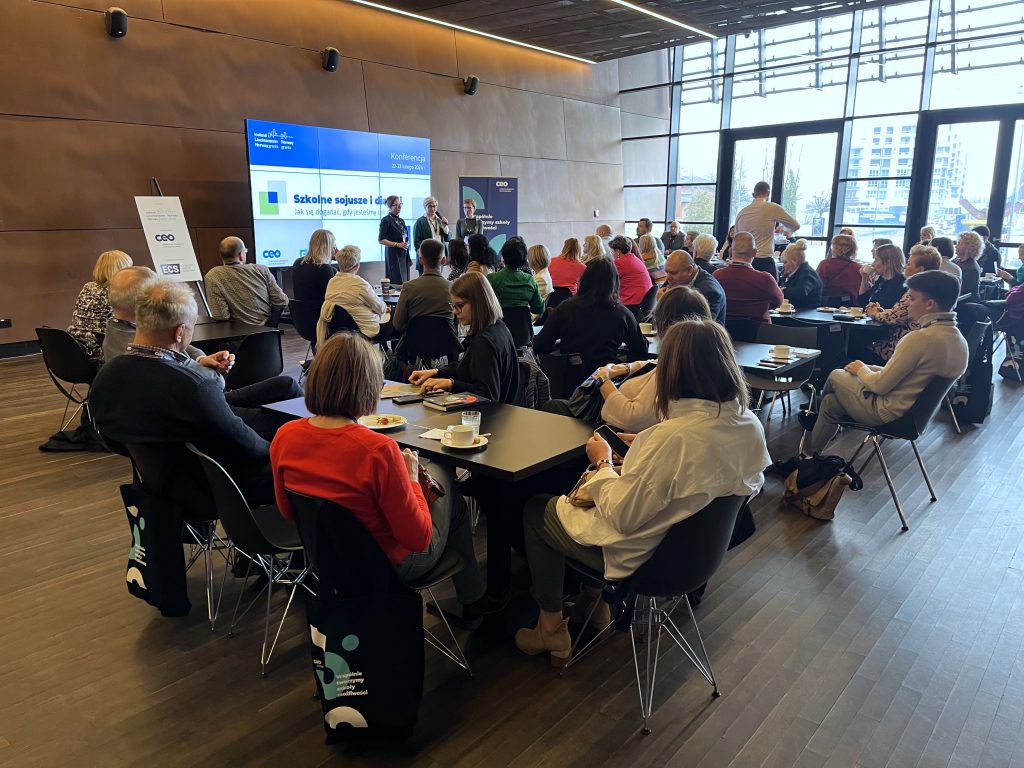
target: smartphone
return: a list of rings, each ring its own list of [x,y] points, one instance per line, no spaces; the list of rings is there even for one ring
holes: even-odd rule
[[[425,397],[421,394],[410,394],[395,397],[391,400],[396,404],[410,404],[422,402]]]
[[[603,425],[596,430],[597,434],[605,440],[610,446],[615,454],[624,458],[630,447],[629,445],[619,438],[614,429],[607,425]]]

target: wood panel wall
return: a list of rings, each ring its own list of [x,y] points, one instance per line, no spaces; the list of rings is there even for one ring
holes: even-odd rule
[[[243,120],[248,117],[431,138],[434,193],[449,216],[459,210],[458,175],[507,175],[520,177],[520,233],[530,242],[558,248],[565,236],[592,233],[596,208],[602,221],[621,226],[623,218],[622,161],[617,64],[584,65],[335,0],[118,0],[130,17],[128,37],[116,41],[105,35],[103,13],[109,0],[2,0],[0,10],[0,255],[5,271],[0,287],[0,317],[13,318],[13,328],[0,331],[0,346],[33,339],[36,325],[66,326],[76,293],[89,276],[97,253],[113,247],[129,251],[138,263],[150,263],[132,197],[150,193],[149,177],[157,176],[166,195],[180,195],[204,271],[217,263],[216,243],[229,233],[252,239]],[[334,74],[321,70],[318,51],[329,45],[342,51],[342,64]],[[472,98],[463,95],[461,78],[471,74],[481,78],[480,91]],[[372,262],[363,272],[375,276]]]

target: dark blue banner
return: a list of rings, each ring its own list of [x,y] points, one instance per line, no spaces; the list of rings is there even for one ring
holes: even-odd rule
[[[459,177],[460,200],[472,199],[476,205],[476,216],[483,221],[483,233],[497,252],[509,237],[518,234],[518,202],[517,179],[505,177]]]

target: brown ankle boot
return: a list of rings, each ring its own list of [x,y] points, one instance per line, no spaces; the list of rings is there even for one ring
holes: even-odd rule
[[[533,628],[525,628],[518,630],[515,636],[515,643],[520,650],[529,655],[537,655],[546,651],[551,652],[551,663],[556,666],[564,666],[568,660],[572,644],[571,637],[568,630],[568,620],[563,620],[554,632],[544,632],[539,623]]]

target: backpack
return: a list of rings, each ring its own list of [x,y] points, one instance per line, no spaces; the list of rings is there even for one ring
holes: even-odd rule
[[[951,397],[952,407],[959,421],[978,424],[983,423],[990,413],[994,396],[993,371],[993,335],[991,326],[986,330],[977,354],[966,372],[961,376]]]
[[[850,463],[840,456],[831,455],[825,456],[815,453],[812,457],[799,459],[795,470],[786,478],[783,501],[790,506],[801,511],[806,515],[821,520],[834,520],[835,509],[847,487],[855,491],[863,487],[862,480]]]

